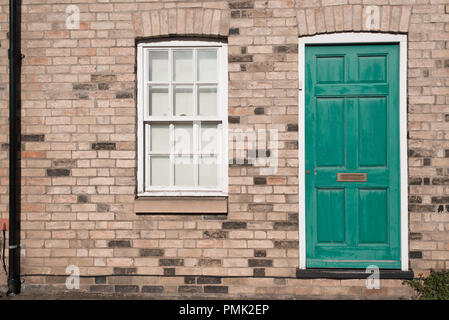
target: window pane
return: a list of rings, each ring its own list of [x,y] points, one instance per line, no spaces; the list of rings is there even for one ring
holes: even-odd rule
[[[215,87],[204,87],[204,86],[198,88],[198,111],[199,115],[206,116],[213,116],[217,115],[217,88]]]
[[[193,151],[193,124],[176,124],[175,127],[175,152],[182,155],[191,154]]]
[[[208,124],[202,123],[201,126],[201,135],[200,139],[201,143],[201,151],[202,153],[211,154],[216,154],[218,151],[218,142],[220,138],[220,133],[217,128],[217,124]]]
[[[218,183],[218,178],[217,161],[215,157],[201,157],[199,163],[199,185],[202,186],[216,186]]]
[[[198,50],[198,81],[209,82],[217,82],[217,50]]]
[[[178,82],[193,82],[193,71],[192,54],[192,50],[184,50],[180,51],[173,51],[173,63],[174,65],[173,70],[174,74],[173,79]]]
[[[167,125],[151,125],[151,135],[150,133],[151,139],[151,151],[156,152],[164,152],[168,153],[169,151],[169,126]]]
[[[168,116],[169,112],[169,108],[168,89],[167,87],[150,87],[149,92],[149,108],[150,108],[149,112],[150,116]]]
[[[193,186],[194,184],[194,171],[193,158],[191,157],[179,157],[175,158],[175,167],[174,171],[175,177],[175,185],[180,186]]]
[[[149,81],[168,81],[168,51],[148,51],[149,78]]]
[[[151,162],[151,171],[150,169],[151,177],[151,185],[154,186],[167,186],[171,183],[169,182],[170,170],[170,164],[169,157],[158,157],[152,156],[150,160]]]
[[[174,95],[173,99],[174,107],[174,112],[176,116],[193,116],[193,87],[174,87]]]

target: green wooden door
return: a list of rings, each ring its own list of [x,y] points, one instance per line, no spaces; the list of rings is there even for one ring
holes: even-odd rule
[[[376,265],[380,268],[400,268],[400,203],[399,132],[399,45],[389,44],[373,45],[306,46],[305,126],[306,186],[306,267],[365,268],[369,265]]]

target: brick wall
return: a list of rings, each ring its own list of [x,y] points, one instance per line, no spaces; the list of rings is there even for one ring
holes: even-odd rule
[[[64,275],[69,264],[77,265],[84,276],[81,288],[94,291],[138,291],[163,294],[297,295],[396,296],[411,294],[398,280],[384,280],[381,291],[366,290],[361,280],[294,280],[298,261],[298,86],[298,37],[320,33],[365,30],[363,19],[366,5],[379,5],[380,25],[371,31],[408,33],[408,129],[410,196],[410,263],[415,272],[449,268],[449,23],[449,4],[447,0],[301,0],[179,1],[109,1],[83,0],[64,3],[50,0],[23,0],[22,35],[23,61],[22,80],[22,241],[26,247],[22,254],[22,272],[28,288],[61,287],[65,281],[64,277],[39,276],[43,274]],[[135,38],[160,37],[170,35],[229,37],[229,128],[278,129],[280,142],[279,170],[272,176],[262,167],[247,164],[229,166],[229,213],[225,215],[136,215],[133,210],[136,186],[136,47]],[[0,16],[0,216],[8,217],[8,62],[7,57],[8,1],[1,0]],[[65,25],[68,4],[80,7],[80,30],[68,30]]]

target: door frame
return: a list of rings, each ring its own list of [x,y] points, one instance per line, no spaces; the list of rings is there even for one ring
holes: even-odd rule
[[[407,146],[407,35],[403,34],[376,33],[362,32],[357,33],[352,32],[343,33],[323,34],[312,36],[300,37],[298,45],[298,76],[299,82],[298,107],[298,151],[299,169],[298,173],[299,187],[299,269],[306,269],[306,221],[305,176],[305,90],[305,46],[312,44],[319,44],[323,45],[332,44],[357,44],[380,43],[393,43],[399,45],[399,109],[400,170],[400,243],[401,270],[406,271],[409,269],[408,236],[408,169]]]

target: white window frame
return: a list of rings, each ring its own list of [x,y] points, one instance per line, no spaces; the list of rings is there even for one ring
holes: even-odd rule
[[[201,197],[208,196],[228,196],[228,77],[227,44],[222,42],[202,41],[184,41],[175,40],[171,41],[138,43],[137,48],[137,159],[137,197],[165,196],[197,196]],[[145,148],[144,125],[147,122],[156,121],[181,121],[181,119],[176,119],[172,116],[166,117],[146,117],[144,112],[145,108],[145,93],[146,84],[144,78],[145,66],[144,52],[149,49],[156,49],[209,48],[217,48],[217,70],[218,84],[217,88],[218,102],[218,115],[214,118],[217,122],[221,122],[221,141],[217,141],[220,149],[217,157],[218,173],[217,181],[218,181],[217,187],[204,187],[178,188],[176,186],[153,188],[149,191],[146,184],[147,179],[146,174],[146,164],[147,160]],[[198,117],[194,120],[193,117],[183,116],[182,120],[188,121],[214,120],[209,117]]]
[[[298,47],[299,94],[298,97],[299,101],[298,120],[299,127],[298,134],[298,149],[299,169],[298,173],[299,183],[299,269],[306,269],[306,256],[305,187],[305,93],[304,87],[305,85],[305,46],[311,44],[346,44],[391,43],[399,44],[399,114],[400,146],[400,210],[401,270],[406,271],[409,269],[408,217],[408,167],[407,144],[407,35],[398,34],[361,32],[359,33],[350,32],[346,33],[325,34],[305,37],[300,37]]]

